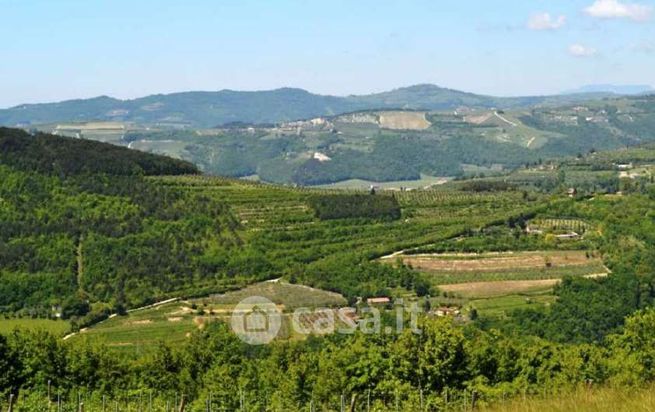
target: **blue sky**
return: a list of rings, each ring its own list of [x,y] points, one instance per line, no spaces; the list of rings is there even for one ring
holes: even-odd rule
[[[0,107],[103,95],[125,98],[187,90],[253,90],[292,86],[324,94],[360,94],[420,83],[429,83],[472,92],[499,95],[550,94],[592,83],[655,84],[655,0],[505,0],[429,0],[333,0],[329,1],[291,0],[103,0],[0,0],[0,52],[5,62],[0,66]]]

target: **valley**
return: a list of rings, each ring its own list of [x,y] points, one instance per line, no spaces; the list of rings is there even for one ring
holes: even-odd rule
[[[0,412],[655,412],[655,82],[655,0],[600,0],[519,2],[357,1],[0,1],[2,56],[0,71]]]
[[[481,405],[499,405],[520,393],[541,394],[575,389],[583,380],[562,381],[561,364],[578,376],[592,376],[603,385],[618,378],[638,379],[636,369],[620,366],[627,355],[624,343],[599,344],[631,340],[635,329],[649,321],[650,312],[638,312],[655,300],[649,270],[652,239],[652,168],[655,152],[649,144],[615,151],[601,151],[524,166],[504,173],[439,180],[422,175],[423,183],[412,188],[378,185],[374,188],[300,187],[202,174],[191,163],[88,140],[0,128],[0,278],[0,349],[7,348],[22,366],[31,361],[35,345],[48,345],[52,357],[66,364],[65,380],[47,374],[58,391],[98,408],[105,399],[138,408],[149,393],[157,409],[192,392],[192,411],[207,405],[235,408],[242,402],[257,406],[270,401],[266,391],[273,390],[288,410],[302,410],[308,401],[320,403],[328,410],[340,400],[316,385],[307,400],[289,400],[288,391],[303,375],[326,382],[369,379],[376,384],[396,378],[408,391],[388,400],[380,385],[373,400],[380,408],[396,402],[411,410],[423,398],[461,408],[474,391]],[[270,346],[260,350],[244,344],[229,327],[242,299],[255,295],[270,299],[280,313],[281,325]],[[432,362],[444,362],[465,375],[426,388],[403,370],[406,349],[436,360],[415,364],[429,377]],[[417,309],[422,335],[391,330],[399,302]],[[340,334],[338,329],[367,324],[372,308],[379,310],[382,334]],[[19,404],[43,404],[46,395],[38,390],[21,393]],[[227,379],[224,367],[244,382],[244,399],[238,396],[238,385],[224,392]],[[79,386],[88,373],[74,365],[106,375],[92,379],[109,386]],[[367,113],[348,125],[359,132],[375,124]],[[517,368],[508,374],[476,363],[488,360]],[[266,374],[286,364],[289,355],[294,365],[284,376]],[[365,378],[368,368],[390,371],[379,378]],[[335,329],[312,329],[335,318]],[[473,384],[479,376],[494,376],[494,382]],[[525,382],[535,366],[541,377]],[[608,373],[584,372],[590,364]],[[37,368],[50,367],[52,360],[42,360]],[[364,361],[364,373],[350,367]],[[253,386],[255,382],[268,382],[265,390]],[[352,387],[352,397],[367,389]]]
[[[650,128],[655,120],[653,98],[648,96],[631,96],[582,101],[570,106],[539,106],[505,109],[458,106],[450,111],[418,110],[369,110],[268,124],[236,123],[204,129],[189,126],[175,127],[159,124],[151,125],[135,122],[103,122],[59,123],[34,125],[29,128],[67,136],[103,141],[143,151],[166,155],[192,162],[207,174],[251,179],[278,184],[356,188],[367,186],[393,187],[397,189],[422,187],[448,179],[505,174],[526,165],[534,167],[551,159],[580,156],[592,152],[630,147],[651,142]]]

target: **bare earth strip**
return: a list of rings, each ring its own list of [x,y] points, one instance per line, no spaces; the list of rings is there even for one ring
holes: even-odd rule
[[[421,130],[429,128],[431,124],[430,122],[426,120],[424,112],[418,112],[393,111],[389,112],[381,112],[379,118],[381,128],[401,130]]]
[[[464,297],[487,297],[502,296],[515,293],[523,293],[543,289],[549,289],[561,281],[558,279],[547,279],[543,280],[530,280],[506,281],[484,282],[477,282],[458,284],[444,285],[440,285],[439,289],[443,291],[455,293]]]
[[[541,290],[545,290],[553,287],[561,281],[561,279],[543,279],[541,280],[526,280],[504,281],[476,282],[444,285],[440,285],[439,289],[446,292],[450,292],[458,294],[464,297],[475,297],[479,298],[501,296],[511,294],[531,292]],[[598,273],[585,276],[585,278],[598,278],[607,276],[607,273]]]
[[[588,258],[584,252],[572,251],[572,252],[552,254],[522,253],[514,255],[507,255],[495,257],[482,257],[478,259],[462,259],[444,258],[446,255],[441,255],[402,256],[404,263],[410,265],[414,268],[422,271],[457,272],[467,271],[488,272],[512,269],[520,269],[543,268],[547,266],[554,267],[587,265],[601,261],[598,259]]]
[[[486,114],[480,115],[465,116],[464,121],[469,123],[478,124],[478,125],[483,123],[493,116],[489,113],[484,113]]]

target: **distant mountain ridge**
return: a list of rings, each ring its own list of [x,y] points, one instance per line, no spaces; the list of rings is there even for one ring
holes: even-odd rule
[[[652,86],[648,85],[624,85],[602,84],[595,84],[593,85],[586,85],[576,89],[566,91],[562,94],[572,94],[595,93],[611,93],[621,95],[635,95],[655,92]]]
[[[504,109],[544,105],[566,104],[611,95],[606,93],[575,94],[551,96],[501,97],[486,96],[449,89],[429,84],[422,84],[369,95],[334,96],[314,94],[302,89],[286,88],[264,91],[242,91],[224,90],[213,92],[202,91],[159,94],[128,100],[122,100],[104,96],[87,99],[78,99],[54,103],[26,104],[7,109],[0,110],[0,125],[26,127],[31,125],[64,122],[103,121],[118,121],[184,127],[206,128],[233,122],[256,123],[275,123],[300,119],[341,114],[361,110],[393,108],[398,109],[452,110],[462,106],[481,108],[500,108]]]

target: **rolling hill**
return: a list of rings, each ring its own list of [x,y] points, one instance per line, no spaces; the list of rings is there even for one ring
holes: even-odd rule
[[[365,183],[430,180],[467,175],[494,174],[545,159],[583,154],[595,150],[612,150],[655,140],[655,96],[641,95],[620,97],[589,94],[547,97],[499,98],[470,94],[429,85],[419,85],[371,95],[342,97],[314,95],[300,89],[282,89],[266,92],[196,92],[154,96],[128,101],[120,101],[106,97],[55,104],[24,106],[0,112],[0,122],[22,122],[25,129],[111,143],[147,152],[174,157],[194,164],[205,173],[233,177],[250,177],[268,182],[303,185],[322,185],[352,180]],[[228,122],[225,126],[209,127],[221,122]],[[89,118],[98,119],[91,122],[80,121]]]
[[[480,95],[423,84],[370,95],[338,97],[313,94],[302,89],[290,88],[253,92],[225,90],[213,92],[189,92],[153,95],[131,100],[121,100],[105,96],[54,103],[20,105],[12,108],[0,110],[0,125],[24,127],[37,124],[78,121],[117,121],[181,127],[204,128],[236,122],[255,123],[271,123],[339,114],[359,110],[394,108],[434,110],[451,110],[461,106],[484,108],[514,108],[541,105],[566,104],[608,94],[585,94],[558,96],[515,97],[505,98]]]
[[[461,108],[451,111],[401,110],[370,110],[255,127],[244,125],[202,130],[175,130],[168,128],[137,129],[127,124],[114,134],[111,141],[134,149],[168,155],[192,162],[206,173],[223,176],[256,178],[268,182],[303,185],[319,185],[354,180],[358,186],[384,182],[421,180],[428,178],[491,174],[561,156],[575,156],[597,150],[610,150],[655,141],[655,96],[631,96],[611,99],[601,99],[560,106],[544,106],[527,109],[477,109]],[[90,139],[110,139],[106,131],[91,129],[82,124],[70,124],[66,130],[62,125],[42,129],[58,133],[66,133]],[[395,187],[408,186],[400,182]]]

